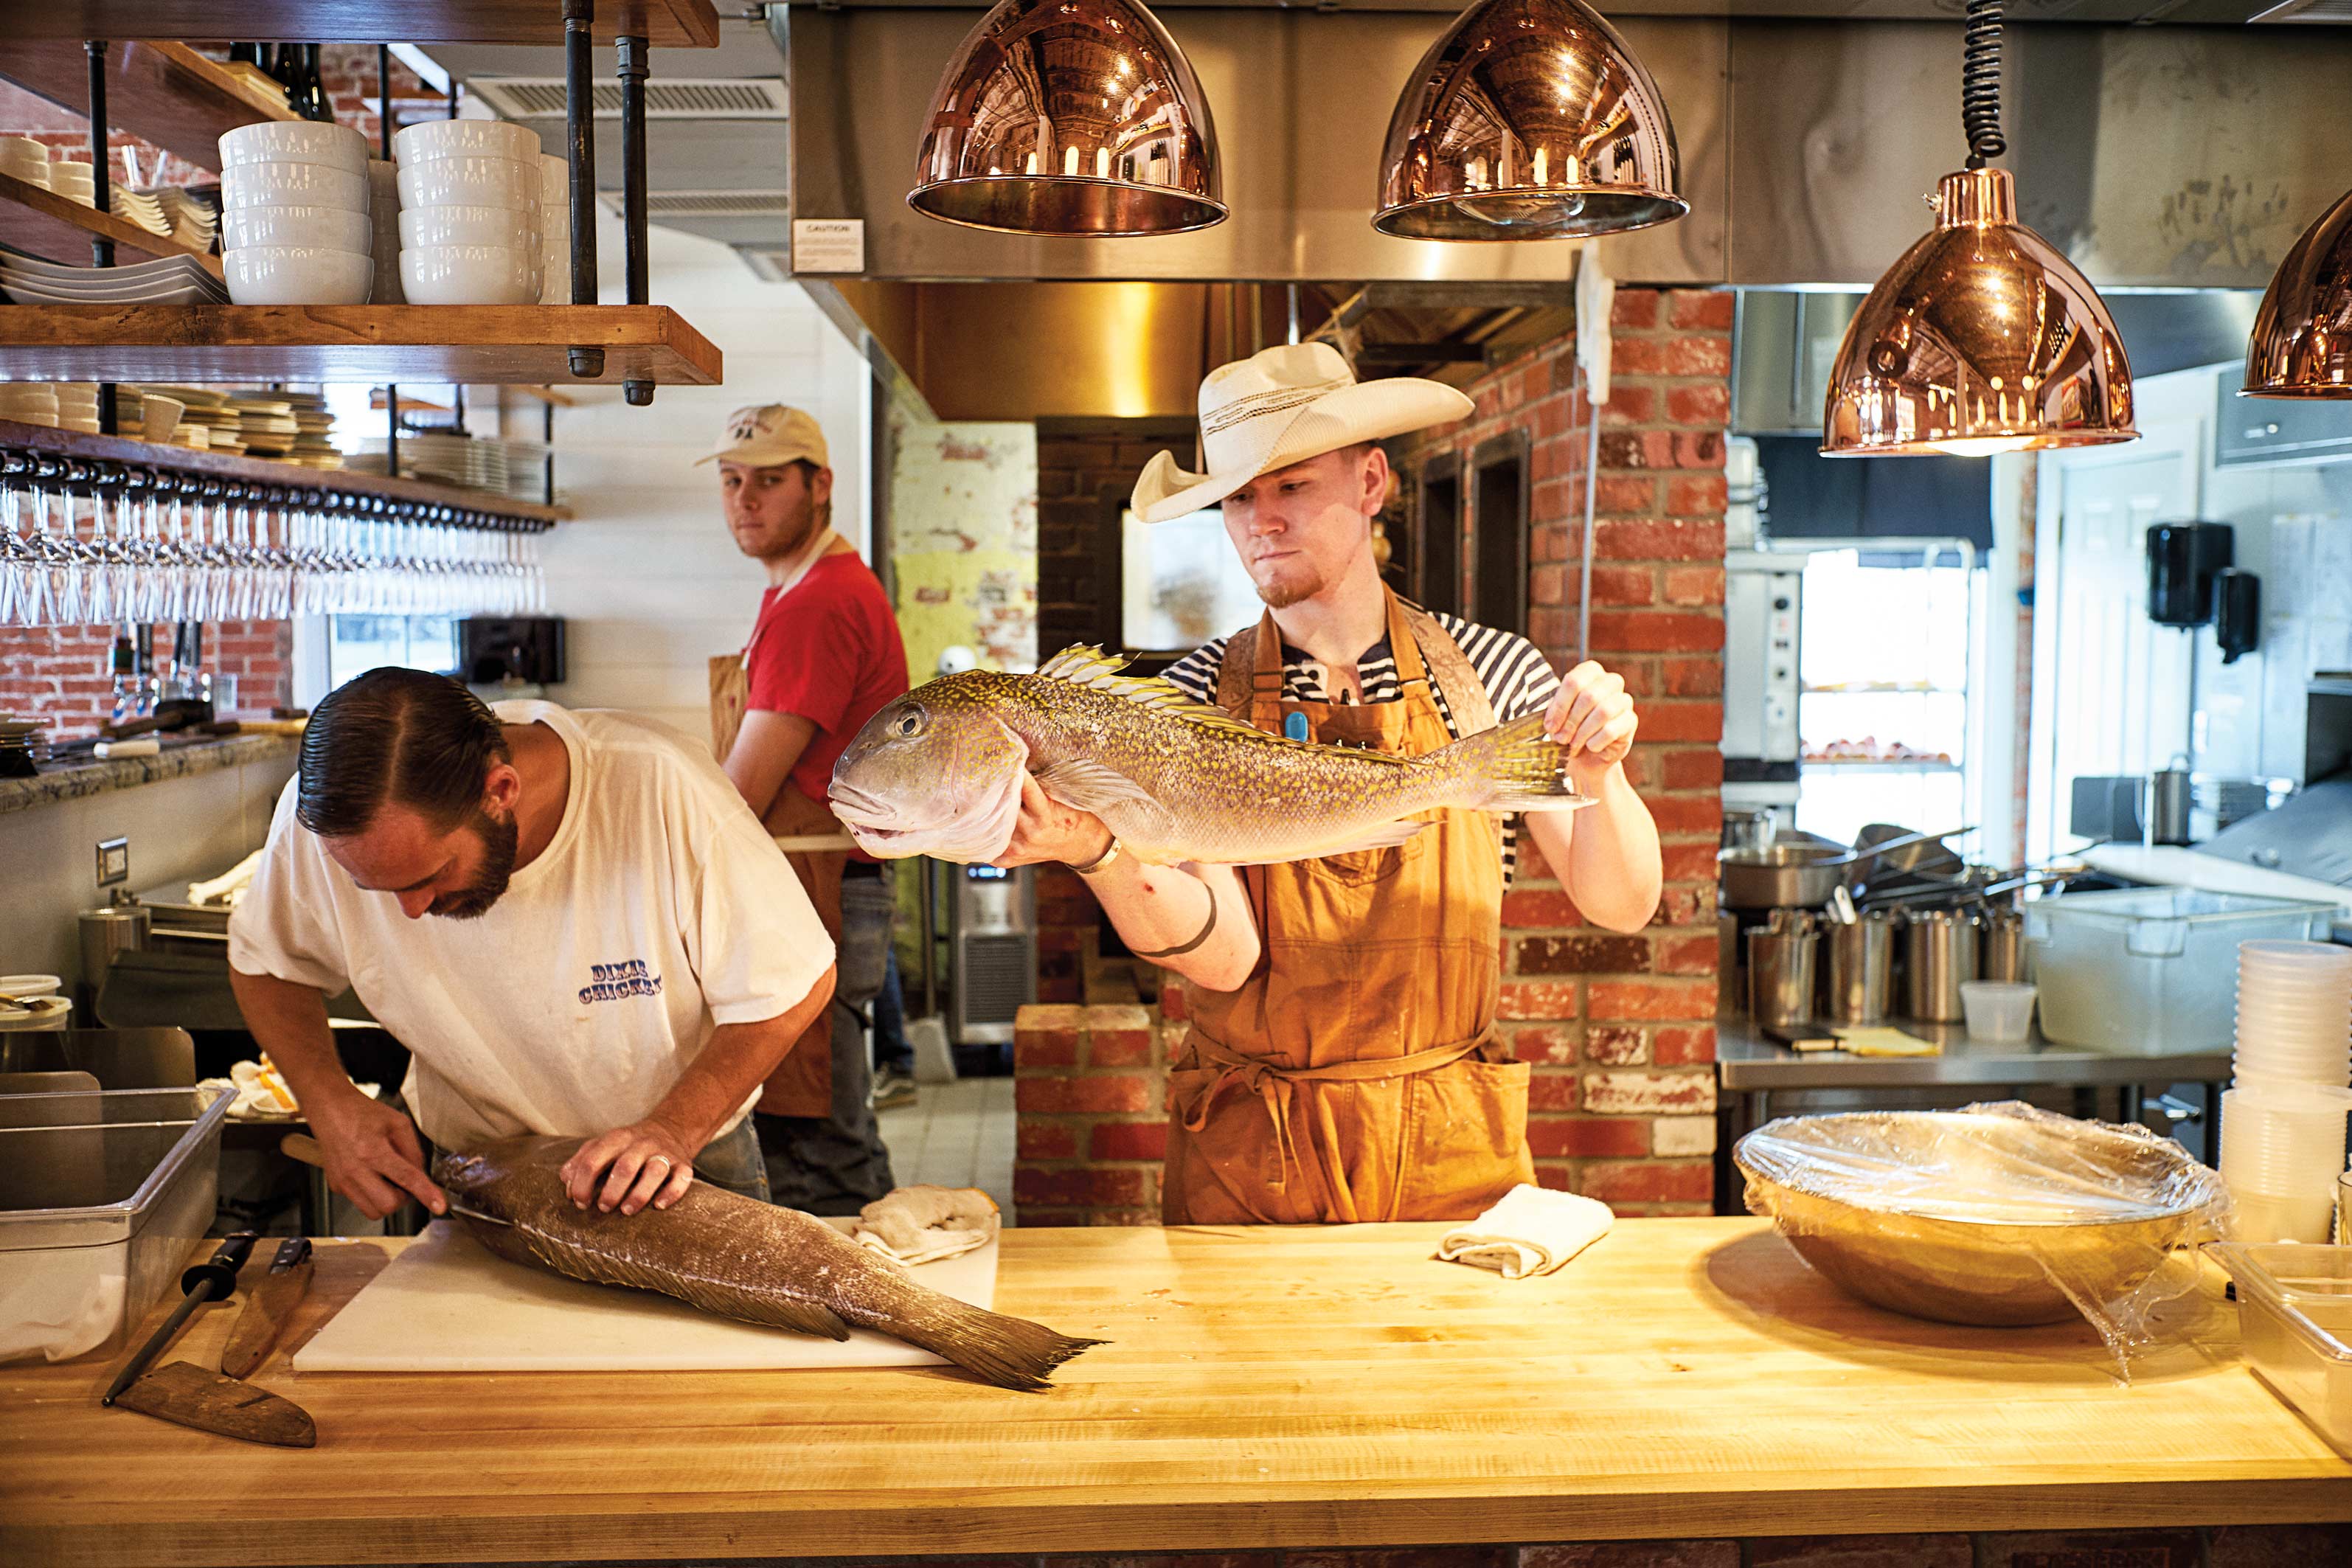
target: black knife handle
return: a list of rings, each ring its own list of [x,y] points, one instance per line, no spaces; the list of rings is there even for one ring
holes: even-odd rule
[[[309,1237],[297,1237],[282,1241],[271,1264],[270,1272],[274,1274],[289,1271],[309,1258],[312,1250],[312,1244]]]
[[[236,1278],[259,1237],[257,1232],[244,1231],[228,1236],[209,1260],[188,1268],[182,1276],[181,1285],[184,1294],[194,1294],[201,1286],[210,1283],[212,1300],[224,1300],[233,1293]]]

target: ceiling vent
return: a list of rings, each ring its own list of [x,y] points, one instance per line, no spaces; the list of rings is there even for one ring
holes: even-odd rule
[[[787,98],[783,80],[777,77],[694,79],[655,77],[645,82],[646,117],[650,120],[782,120],[786,118]],[[467,79],[466,87],[501,117],[513,120],[558,119],[564,115],[567,102],[564,79],[558,77],[478,77]],[[606,79],[595,82],[593,89],[593,117],[599,120],[618,120],[622,93],[617,81]]]
[[[791,211],[789,192],[782,188],[694,191],[653,191],[646,195],[647,214],[650,220],[701,218],[788,216]],[[598,197],[609,210],[618,215],[622,209],[622,192],[601,191]]]
[[[2284,2],[2256,13],[2249,19],[2254,23],[2292,23],[2352,26],[2352,0],[2284,0]]]

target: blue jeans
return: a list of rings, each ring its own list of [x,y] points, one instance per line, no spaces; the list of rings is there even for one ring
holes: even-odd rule
[[[787,1117],[753,1113],[757,1142],[765,1157],[771,1201],[817,1215],[851,1215],[885,1195],[895,1184],[870,1100],[870,1077],[862,1010],[881,991],[887,970],[893,908],[890,881],[886,877],[848,877],[843,881],[843,932],[837,948],[835,993],[831,1005],[831,1094],[827,1116]]]
[[[751,1118],[747,1113],[731,1131],[718,1137],[701,1150],[695,1159],[696,1179],[762,1202],[771,1201],[768,1174]]]

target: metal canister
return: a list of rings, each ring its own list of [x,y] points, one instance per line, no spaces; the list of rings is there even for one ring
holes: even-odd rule
[[[1958,1022],[1965,1016],[1958,985],[1978,977],[1979,927],[1969,915],[1944,910],[1912,912],[1905,925],[1905,1016],[1930,1022]]]
[[[2152,773],[2149,781],[2146,837],[2149,846],[2185,846],[2190,843],[2192,799],[2191,776],[2186,766],[2177,765]]]
[[[1981,933],[1981,977],[1990,981],[2021,982],[2027,979],[2022,913],[2015,910],[1994,910],[1983,917]]]
[[[122,952],[145,949],[149,942],[152,911],[143,904],[131,900],[85,911],[79,920],[80,972],[78,1002],[83,1016],[96,1020],[96,1000],[116,956]]]
[[[1827,930],[1827,1015],[1832,1023],[1866,1025],[1884,1022],[1892,1005],[1893,934],[1890,920],[1885,913],[1870,913],[1851,923],[1830,923]]]
[[[1780,930],[1755,929],[1746,933],[1750,1013],[1759,1024],[1783,1025],[1803,1022],[1812,1017],[1819,937],[1812,930],[1796,924]]]

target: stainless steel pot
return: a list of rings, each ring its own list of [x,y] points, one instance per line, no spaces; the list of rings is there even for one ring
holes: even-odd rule
[[[1872,1026],[1885,1021],[1891,1008],[1893,986],[1893,930],[1888,916],[1873,912],[1851,923],[1832,923],[1826,927],[1827,963],[1827,1016],[1832,1023]]]
[[[1765,847],[1724,849],[1717,854],[1721,901],[1726,908],[1757,910],[1779,907],[1817,908],[1827,902],[1834,889],[1843,883],[1849,867],[1847,847],[1811,835],[1782,836]]]
[[[1754,929],[1746,933],[1750,1013],[1761,1025],[1786,1025],[1806,1022],[1812,1016],[1819,936],[1810,927],[1800,926],[1780,930]]]
[[[1912,912],[1906,919],[1903,942],[1905,963],[1905,1015],[1911,1018],[1937,1022],[1958,1022],[1965,1015],[1959,990],[1960,982],[1978,978],[1979,929],[1973,916],[1946,910]]]
[[[1990,981],[2021,982],[2026,978],[2022,912],[2011,909],[1989,910],[1982,918],[1981,977]]]
[[[1774,812],[1769,808],[1739,809],[1727,807],[1723,813],[1719,848],[1762,848],[1774,841],[1776,823]]]

